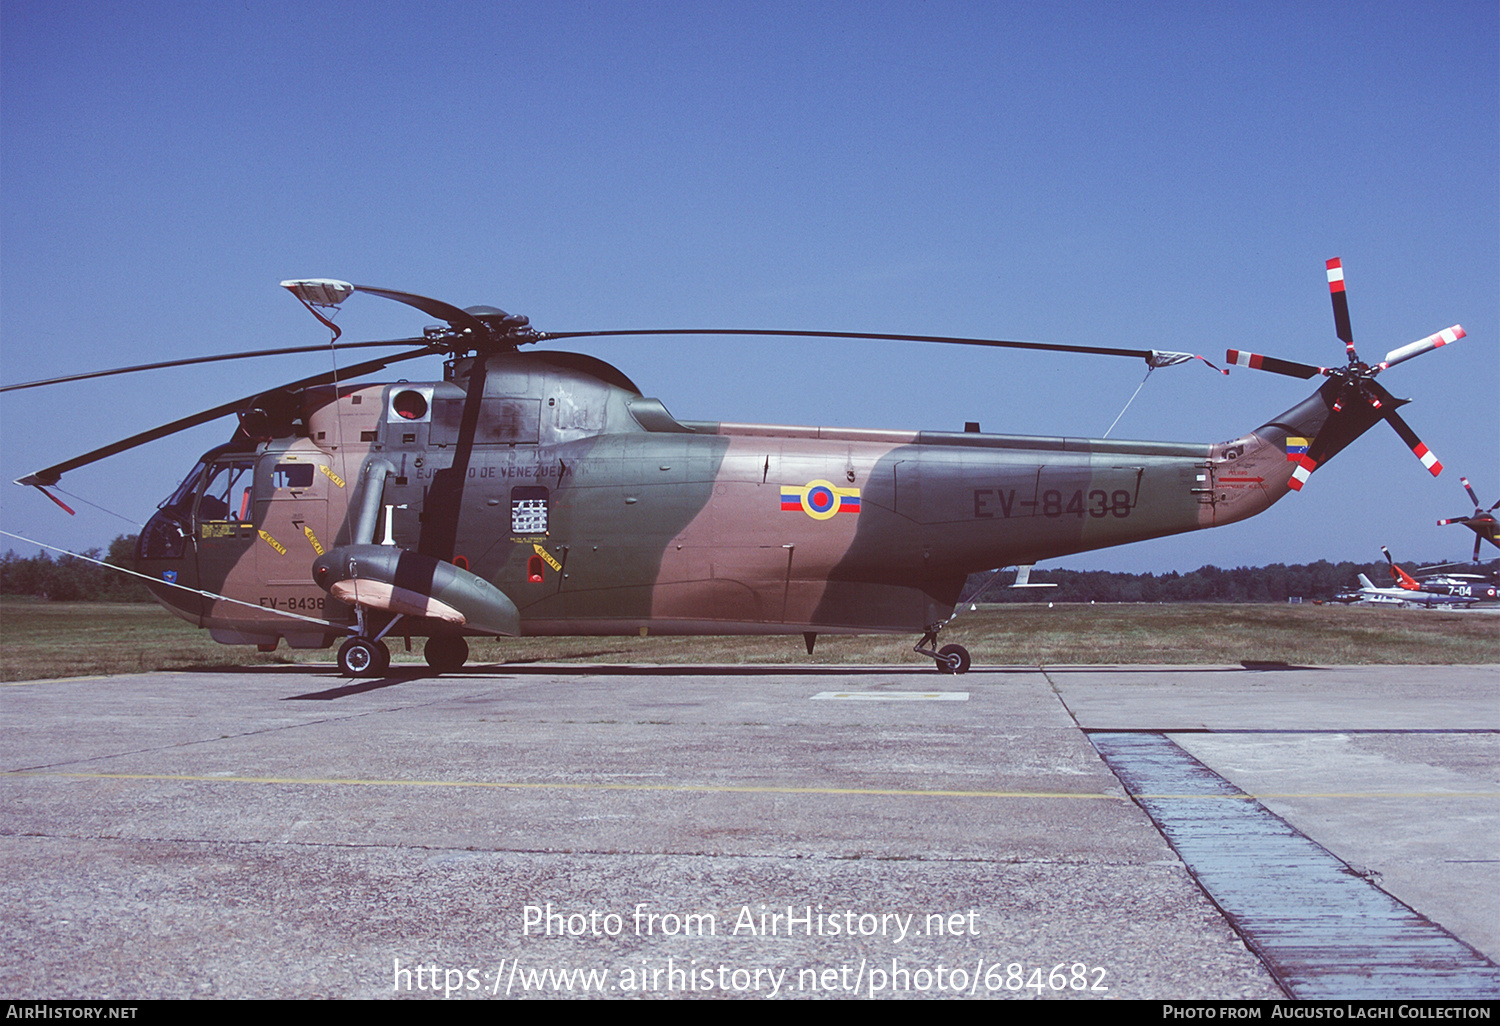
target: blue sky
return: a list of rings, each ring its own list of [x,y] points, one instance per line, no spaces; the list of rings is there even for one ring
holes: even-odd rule
[[[1244,525],[1071,558],[1063,566],[1143,571],[1349,558],[1466,556],[1473,536],[1433,522],[1470,509],[1457,478],[1469,475],[1487,505],[1500,495],[1500,30],[1495,3],[1402,4],[612,3],[88,4],[7,0],[0,8],[0,382],[237,349],[321,343],[327,335],[277,283],[287,277],[334,277],[528,314],[542,330],[718,326],[952,334],[1193,351],[1220,363],[1228,346],[1316,364],[1339,362],[1322,262],[1344,258],[1356,341],[1367,359],[1457,322],[1470,337],[1381,377],[1394,394],[1416,400],[1403,414],[1449,469],[1434,480],[1383,426],[1317,473],[1308,489]],[[1137,361],[872,343],[616,341],[575,347],[612,361],[681,418],[878,427],[1100,435],[1144,375]],[[114,379],[0,396],[0,476],[5,480],[192,411],[328,367],[312,355]],[[229,437],[226,420],[68,475],[62,487],[125,518],[83,507],[70,519],[30,488],[0,486],[3,529],[67,547],[97,546],[146,518],[205,449]],[[1245,370],[1224,378],[1196,364],[1155,372],[1113,436],[1212,442],[1244,433],[1306,396],[1304,382]],[[411,336],[429,319],[397,305],[359,296],[340,315],[348,339]],[[406,364],[388,376],[438,377],[434,360]]]

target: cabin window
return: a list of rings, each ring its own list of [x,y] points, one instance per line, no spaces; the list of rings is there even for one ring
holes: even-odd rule
[[[272,480],[274,490],[297,489],[306,489],[312,486],[314,478],[314,468],[312,464],[304,463],[280,463],[275,466]]]

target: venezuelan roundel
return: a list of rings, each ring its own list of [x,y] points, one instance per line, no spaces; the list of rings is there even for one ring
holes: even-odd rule
[[[858,513],[860,508],[859,489],[839,488],[825,480],[814,480],[802,487],[782,486],[781,509],[785,511],[800,511],[817,520],[827,520],[839,513]]]

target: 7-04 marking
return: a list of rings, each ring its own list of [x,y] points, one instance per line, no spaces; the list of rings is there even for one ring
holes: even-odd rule
[[[1049,489],[1042,492],[1040,504],[1034,500],[1021,500],[1018,504],[1015,489],[974,489],[973,496],[975,518],[995,518],[997,508],[1002,519],[1014,516],[1035,516],[1039,505],[1043,516],[1054,518],[1071,515],[1081,519],[1086,515],[1095,519],[1111,516],[1122,519],[1129,516],[1133,506],[1131,493],[1127,490],[1119,489],[1109,492],[1099,489],[1089,491],[1075,490],[1065,503],[1063,490]],[[1014,511],[1018,505],[1024,508],[1019,512]]]

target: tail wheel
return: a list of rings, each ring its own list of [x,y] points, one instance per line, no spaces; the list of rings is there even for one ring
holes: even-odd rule
[[[945,646],[939,650],[936,662],[939,672],[946,674],[964,674],[970,669],[971,663],[970,653],[963,646],[954,644]]]
[[[424,646],[423,653],[427,664],[437,673],[453,672],[462,668],[469,656],[469,646],[463,637],[445,636],[436,636],[429,639]]]
[[[342,675],[353,678],[381,677],[389,667],[390,659],[390,651],[383,642],[361,637],[354,637],[345,641],[341,646],[338,653],[338,663]]]

